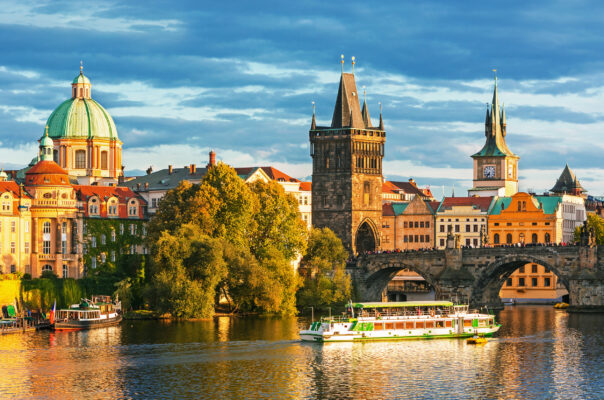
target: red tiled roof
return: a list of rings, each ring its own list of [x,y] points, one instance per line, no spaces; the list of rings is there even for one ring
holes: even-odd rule
[[[389,181],[384,181],[382,185],[382,193],[395,194],[400,190],[400,189],[391,182]]]
[[[492,201],[493,197],[445,197],[440,207],[440,210],[449,209],[454,206],[475,206],[480,208],[484,212],[488,211],[490,205]]]
[[[312,183],[310,182],[300,182],[300,191],[311,191],[312,189]]]
[[[25,183],[27,186],[32,185],[70,185],[69,177],[66,171],[53,161],[40,161],[26,172],[26,179]]]
[[[126,187],[104,186],[73,185],[78,197],[80,201],[87,203],[90,198],[97,196],[101,202],[99,210],[99,215],[102,219],[108,217],[107,206],[104,202],[111,197],[116,197],[118,200],[118,213],[117,217],[122,218],[132,218],[132,216],[128,215],[127,206],[127,201],[132,198],[136,198],[141,206],[146,204],[145,200],[130,189]],[[143,218],[143,212],[142,207],[139,207],[137,218]],[[87,217],[89,210],[88,205],[84,205],[84,212]]]
[[[294,182],[300,182],[298,179],[294,178],[271,166],[266,166],[264,167],[260,167],[271,179],[279,181]]]
[[[14,181],[4,181],[0,182],[0,193],[9,192],[11,192],[14,196],[18,198],[19,196],[19,185]],[[29,197],[29,195],[24,189],[23,192],[23,197]]]
[[[398,190],[401,190],[409,194],[414,194],[422,196],[422,197],[426,197],[426,194],[414,184],[409,182],[390,181],[391,184],[395,186]]]
[[[438,209],[441,202],[442,201],[429,201],[428,204],[435,213]]]
[[[394,210],[392,206],[392,203],[384,203],[382,207],[382,216],[395,216]]]

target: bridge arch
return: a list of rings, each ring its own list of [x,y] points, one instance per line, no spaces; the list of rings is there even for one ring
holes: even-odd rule
[[[357,254],[361,254],[365,252],[372,252],[376,250],[379,246],[378,228],[373,220],[369,218],[366,218],[361,221],[355,233],[355,249]]]
[[[416,273],[424,278],[435,290],[437,298],[440,292],[440,290],[435,277],[411,263],[391,262],[382,266],[378,269],[368,274],[366,278],[363,292],[364,292],[363,301],[381,301],[381,295],[386,288],[389,282],[393,279],[396,274],[402,270],[407,269]]]
[[[499,297],[499,293],[504,283],[514,271],[523,266],[532,263],[542,265],[554,273],[569,292],[569,278],[558,266],[555,262],[553,263],[545,259],[526,254],[519,254],[515,255],[509,255],[498,259],[488,264],[484,270],[477,278],[474,283],[471,294],[471,304],[488,305],[492,307],[501,307],[502,303]]]

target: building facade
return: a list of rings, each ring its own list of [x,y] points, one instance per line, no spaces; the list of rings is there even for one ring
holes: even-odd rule
[[[446,240],[450,231],[453,234],[459,246],[479,247],[486,241],[488,228],[488,215],[495,198],[491,197],[482,197],[474,196],[472,197],[445,197],[440,204],[435,214],[435,223],[436,227],[435,236],[435,247],[441,249],[447,246]]]
[[[383,205],[382,236],[382,250],[411,250],[428,249],[434,247],[434,235],[435,231],[434,218],[434,213],[428,202],[424,200],[419,196],[415,196],[409,203],[386,203]]]
[[[382,164],[386,135],[381,116],[378,127],[372,126],[366,101],[361,110],[354,74],[342,73],[332,120],[331,126],[316,126],[314,111],[309,133],[310,143],[310,154],[313,162],[312,183],[312,215],[313,225],[320,228],[328,227],[340,237],[349,252],[358,253],[379,249],[381,245],[380,231],[382,224]]]

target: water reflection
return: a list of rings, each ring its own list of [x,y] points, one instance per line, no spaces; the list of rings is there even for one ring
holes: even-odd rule
[[[502,311],[497,318],[504,324],[498,336],[484,346],[469,346],[462,340],[439,340],[392,342],[309,344],[298,342],[298,329],[309,322],[304,320],[271,318],[219,318],[209,321],[184,322],[156,321],[125,322],[121,326],[84,332],[41,333],[0,337],[0,398],[223,398],[360,399],[409,398],[473,399],[490,398],[512,399],[523,398],[598,398],[603,383],[604,342],[601,335],[604,317],[600,315],[571,315],[545,307],[515,306]]]

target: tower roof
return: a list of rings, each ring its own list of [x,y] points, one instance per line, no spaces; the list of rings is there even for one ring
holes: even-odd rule
[[[360,129],[364,129],[365,125],[363,121],[354,75],[349,73],[342,73],[336,102],[332,119],[331,128],[337,128],[348,127]]]
[[[490,111],[488,107],[485,122],[485,130],[486,142],[482,149],[471,157],[498,156],[506,156],[517,157],[507,146],[505,139],[507,125],[506,127],[505,112],[502,106],[500,109],[498,96],[497,79],[496,77]]]
[[[584,189],[580,184],[575,175],[569,167],[567,163],[564,169],[560,176],[557,180],[555,185],[550,191],[554,193],[565,193],[580,194],[586,191]]]

